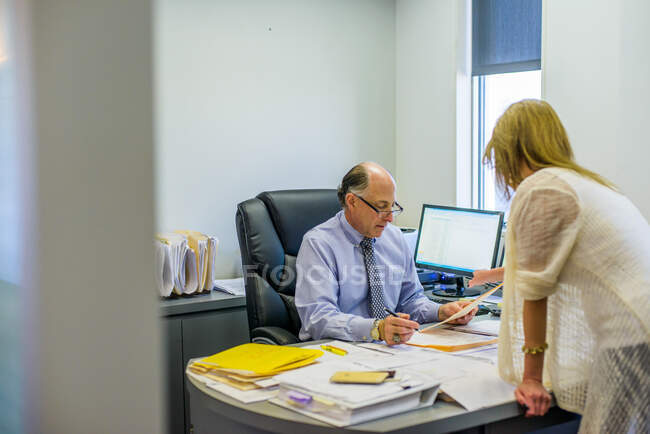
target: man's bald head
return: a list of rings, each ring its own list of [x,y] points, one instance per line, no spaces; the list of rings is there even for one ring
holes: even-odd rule
[[[356,165],[346,173],[342,180],[337,193],[339,202],[343,208],[347,207],[345,198],[348,193],[352,193],[361,196],[366,192],[370,185],[385,186],[390,184],[395,188],[395,182],[391,174],[379,164],[372,162],[363,162]]]

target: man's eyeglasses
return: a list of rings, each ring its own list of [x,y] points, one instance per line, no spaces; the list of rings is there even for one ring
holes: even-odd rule
[[[387,218],[391,213],[394,218],[403,212],[403,207],[396,202],[393,204],[398,208],[394,208],[390,210],[383,211],[378,209],[370,203],[360,196],[353,193],[354,195],[375,211],[380,218]]]

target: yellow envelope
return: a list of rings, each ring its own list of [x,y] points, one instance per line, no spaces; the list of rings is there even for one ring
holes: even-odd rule
[[[272,375],[277,372],[304,366],[311,363],[324,354],[320,350],[262,344],[248,343],[231,348],[200,360],[198,364],[203,367],[226,371],[235,371],[241,375],[248,376],[252,373],[259,375]]]

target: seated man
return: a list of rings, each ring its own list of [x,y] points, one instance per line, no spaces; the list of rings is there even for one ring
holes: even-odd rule
[[[302,324],[299,336],[301,340],[333,338],[351,341],[382,340],[391,345],[407,342],[421,323],[441,321],[459,311],[470,302],[456,302],[440,305],[429,300],[424,294],[416,272],[413,256],[399,228],[389,224],[403,210],[395,200],[395,182],[389,172],[375,163],[361,163],[350,170],[344,177],[338,191],[338,197],[343,209],[333,217],[305,234],[297,258],[297,278],[295,301]],[[476,312],[476,308],[468,314],[454,322],[464,324],[470,321]],[[386,308],[394,312],[401,311],[398,318],[388,314]]]

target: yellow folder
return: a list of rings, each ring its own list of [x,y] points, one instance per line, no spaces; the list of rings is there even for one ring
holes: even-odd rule
[[[202,359],[194,363],[205,368],[226,371],[233,371],[243,376],[254,375],[272,375],[279,372],[304,366],[311,363],[323,354],[321,350],[249,343],[241,345],[232,348]]]

